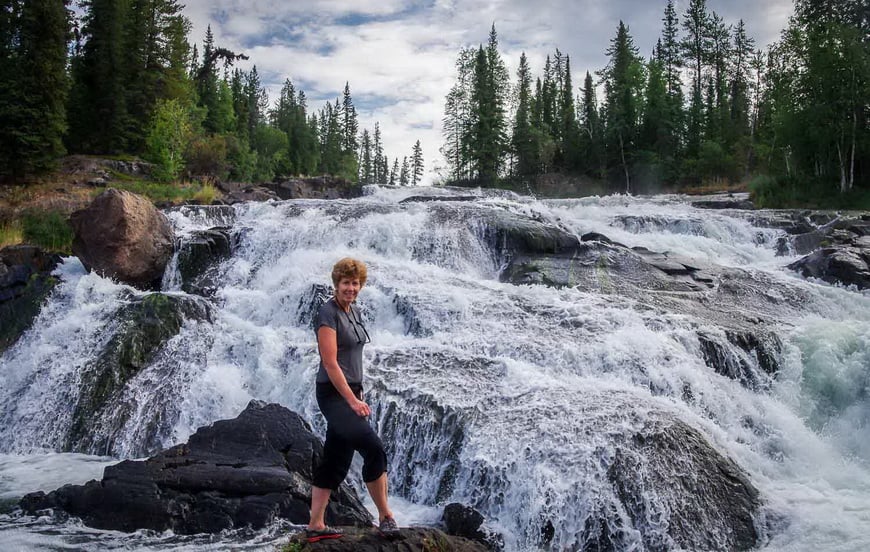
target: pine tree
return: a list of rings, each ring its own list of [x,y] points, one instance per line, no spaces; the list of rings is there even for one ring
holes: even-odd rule
[[[605,83],[606,143],[609,159],[608,165],[619,170],[624,182],[623,189],[627,193],[632,191],[630,174],[635,152],[641,104],[643,80],[643,71],[642,62],[627,28],[621,20],[617,28],[617,33],[606,53],[610,58],[609,63],[602,73]]]
[[[351,154],[355,157],[359,155],[359,144],[357,138],[358,128],[359,128],[356,111],[350,93],[349,82],[346,82],[343,95],[342,112],[344,120],[343,129],[344,134],[342,147],[344,151]]]
[[[398,184],[400,176],[399,162],[397,157],[394,161],[390,174],[389,185],[394,186]]]
[[[364,129],[362,135],[361,141],[360,162],[360,183],[367,184],[371,184],[373,181],[373,161],[371,136],[368,129]]]
[[[129,115],[126,103],[128,83],[126,79],[127,69],[124,64],[126,47],[126,22],[129,16],[129,5],[127,1],[109,0],[84,0],[81,5],[84,9],[82,32],[83,43],[81,55],[72,62],[73,85],[68,104],[70,131],[68,135],[68,144],[73,151],[92,153],[120,153],[127,150]]]
[[[400,186],[406,186],[410,185],[409,170],[408,158],[405,156],[402,163],[400,172],[399,183]]]
[[[603,142],[602,129],[597,104],[595,89],[591,74],[587,70],[582,91],[580,110],[580,123],[582,134],[581,149],[583,162],[582,171],[593,177],[601,177],[603,165]]]
[[[418,139],[413,147],[412,156],[411,185],[416,186],[422,181],[424,170],[424,163],[422,149],[419,139]]]
[[[384,153],[380,128],[378,121],[375,124],[372,141],[373,164],[372,177],[374,183],[379,183],[382,181],[383,177],[381,173],[383,164]]]
[[[24,2],[9,2],[0,8],[0,78],[0,174],[7,174],[15,178],[48,170],[65,151],[62,140],[66,127],[65,103],[67,98],[66,49],[71,30],[65,2],[60,0],[29,0]]]
[[[687,141],[687,156],[692,157],[697,157],[700,147],[702,133],[703,111],[703,72],[709,56],[710,46],[710,17],[706,5],[706,0],[691,0],[684,16],[683,27],[686,32],[686,36],[682,44],[684,57],[692,72],[692,91],[688,116]]]
[[[471,135],[471,129],[474,125],[476,114],[472,108],[471,100],[473,87],[474,65],[476,57],[476,51],[470,48],[464,48],[460,52],[456,62],[457,74],[457,79],[447,96],[445,102],[445,113],[442,128],[444,144],[440,150],[447,163],[448,173],[453,180],[462,180],[470,177],[470,150],[468,142]]]
[[[532,118],[531,73],[525,53],[522,53],[517,74],[517,106],[512,137],[512,143],[516,164],[513,172],[521,177],[536,174],[538,165],[532,131]]]

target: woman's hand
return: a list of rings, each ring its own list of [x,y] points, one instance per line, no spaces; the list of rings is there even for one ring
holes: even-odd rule
[[[371,414],[371,410],[368,404],[363,401],[355,399],[350,405],[353,411],[358,415],[363,417],[367,417]]]

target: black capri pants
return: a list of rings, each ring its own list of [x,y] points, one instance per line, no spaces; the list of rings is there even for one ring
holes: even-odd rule
[[[315,487],[337,490],[349,471],[355,450],[360,453],[364,461],[362,473],[364,482],[368,483],[377,480],[387,469],[387,460],[383,444],[365,417],[357,415],[331,383],[318,383],[316,387],[316,397],[318,405],[328,424],[322,460],[314,470],[313,483]],[[362,389],[360,385],[350,384],[355,396],[360,397]]]

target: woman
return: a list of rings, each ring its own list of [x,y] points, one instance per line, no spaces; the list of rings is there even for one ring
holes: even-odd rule
[[[318,405],[328,424],[322,460],[314,472],[312,491],[311,518],[305,534],[310,542],[340,537],[341,532],[325,525],[324,515],[331,492],[337,489],[346,476],[356,449],[363,457],[363,479],[378,510],[380,531],[390,536],[399,532],[387,501],[387,463],[383,444],[366,419],[371,413],[370,407],[363,399],[362,383],[363,379],[362,354],[364,344],[370,341],[359,311],[353,304],[367,279],[367,269],[363,262],[346,257],[336,263],[331,273],[335,291],[333,297],[321,306],[316,321],[315,328],[321,361],[316,380],[316,396]]]

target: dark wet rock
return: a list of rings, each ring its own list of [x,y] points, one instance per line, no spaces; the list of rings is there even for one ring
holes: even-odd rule
[[[310,487],[313,465],[322,456],[322,444],[300,416],[279,405],[253,401],[236,419],[219,421],[197,430],[187,443],[174,446],[144,461],[124,461],[106,468],[101,481],[91,481],[83,485],[67,485],[47,494],[40,492],[26,495],[19,504],[28,515],[49,508],[60,509],[81,518],[86,525],[103,529],[134,531],[140,529],[171,530],[181,534],[215,533],[236,527],[262,528],[280,517],[296,524],[307,523],[309,517]],[[343,485],[332,496],[327,513],[327,522],[336,525],[370,527],[373,520],[350,487]]]
[[[37,247],[28,245],[7,246],[0,251],[0,353],[17,341],[20,336],[29,328],[40,311],[44,302],[58,281],[51,274],[60,261],[59,255],[46,253]]]
[[[581,236],[581,242],[598,241],[610,245],[625,247],[624,245],[614,241],[602,234],[595,232],[589,232]]]
[[[805,277],[814,277],[833,284],[853,285],[860,289],[870,289],[870,243],[863,243],[868,237],[863,237],[852,246],[828,247],[820,249],[805,257],[789,265],[789,268],[798,272]]]
[[[312,284],[309,289],[308,293],[301,297],[298,306],[297,304],[298,321],[301,325],[310,327],[314,331],[314,326],[320,307],[333,296],[333,287],[322,284]]]
[[[625,510],[641,533],[646,548],[650,550],[665,550],[675,548],[691,550],[749,550],[757,546],[760,536],[753,519],[760,506],[759,493],[742,470],[731,460],[721,454],[696,430],[677,419],[654,421],[618,449],[608,471],[608,475]],[[649,527],[650,519],[666,526],[669,540],[661,541],[657,532],[643,530]],[[621,549],[613,539],[601,534],[614,545],[610,549]]]
[[[476,213],[483,239],[495,253],[505,258],[511,258],[518,255],[539,254],[559,254],[572,251],[580,242],[577,237],[565,229],[555,225],[551,221],[540,220],[531,216],[523,216],[496,209],[485,209]]]
[[[659,215],[618,215],[613,217],[612,224],[633,233],[665,232],[674,234],[697,235],[704,235],[705,231],[704,219],[697,217],[693,218]]]
[[[531,255],[519,256],[512,260],[501,274],[501,280],[517,284],[542,284],[554,287],[567,287],[578,286],[584,289],[615,293],[628,288],[635,289],[670,291],[702,291],[712,286],[711,277],[699,268],[691,265],[684,259],[666,254],[642,250],[635,251],[608,241],[597,240],[583,242],[569,252],[556,255]]]
[[[182,281],[181,287],[185,292],[209,296],[213,294],[217,284],[214,280],[214,270],[219,262],[230,257],[234,245],[230,227],[217,227],[211,229],[193,232],[189,237],[182,241],[178,252],[177,269]]]
[[[412,527],[414,528],[401,528],[398,535],[388,538],[383,536],[374,528],[366,529],[342,528],[344,534],[341,538],[324,540],[314,543],[308,543],[302,533],[293,536],[284,549],[302,552],[314,552],[318,551],[333,552],[485,552],[490,549],[479,543],[460,537],[448,535],[435,528]]]
[[[717,373],[739,381],[744,385],[753,389],[766,388],[779,368],[778,359],[782,349],[782,343],[774,332],[763,329],[752,331],[741,331],[728,329],[715,332],[700,330],[698,335],[702,355],[707,365],[712,367]]]
[[[229,193],[224,196],[223,201],[228,205],[233,205],[237,203],[250,202],[256,202],[277,201],[281,198],[272,190],[262,186],[247,186],[249,187]]]
[[[192,296],[169,295],[154,293],[140,297],[130,298],[128,303],[117,312],[114,318],[113,335],[104,348],[81,372],[81,383],[77,402],[74,407],[72,424],[68,434],[65,450],[97,454],[103,454],[113,447],[112,437],[125,423],[130,412],[119,416],[114,410],[109,420],[104,420],[103,412],[124,390],[129,381],[147,367],[169,339],[178,334],[185,320],[210,321],[211,314],[208,304],[202,300]]]
[[[692,204],[695,207],[705,209],[731,209],[752,210],[756,208],[750,200],[746,199],[742,200],[738,199],[731,199],[729,200],[709,200],[693,201]]]
[[[73,251],[87,268],[107,277],[144,289],[158,289],[165,268],[173,253],[174,245],[174,233],[166,216],[155,208],[151,201],[135,194],[110,188],[98,196],[87,208],[73,213],[69,219],[75,235],[72,246]]]
[[[408,298],[401,295],[394,295],[393,302],[397,312],[403,318],[405,335],[411,335],[415,337],[425,337],[433,335],[431,330],[425,327],[422,322],[415,306]]]
[[[503,550],[504,545],[502,537],[487,530],[482,527],[485,519],[481,513],[472,507],[457,503],[450,503],[444,507],[441,521],[447,534],[464,538],[481,543],[489,550]]]
[[[417,196],[411,196],[401,200],[399,203],[431,202],[439,201],[444,202],[468,202],[480,199],[476,196],[466,195],[446,196],[436,195],[427,196],[429,195],[421,195]]]
[[[288,179],[262,184],[283,200],[294,199],[348,199],[362,196],[362,186],[343,178],[328,176],[320,176],[318,177]]]

